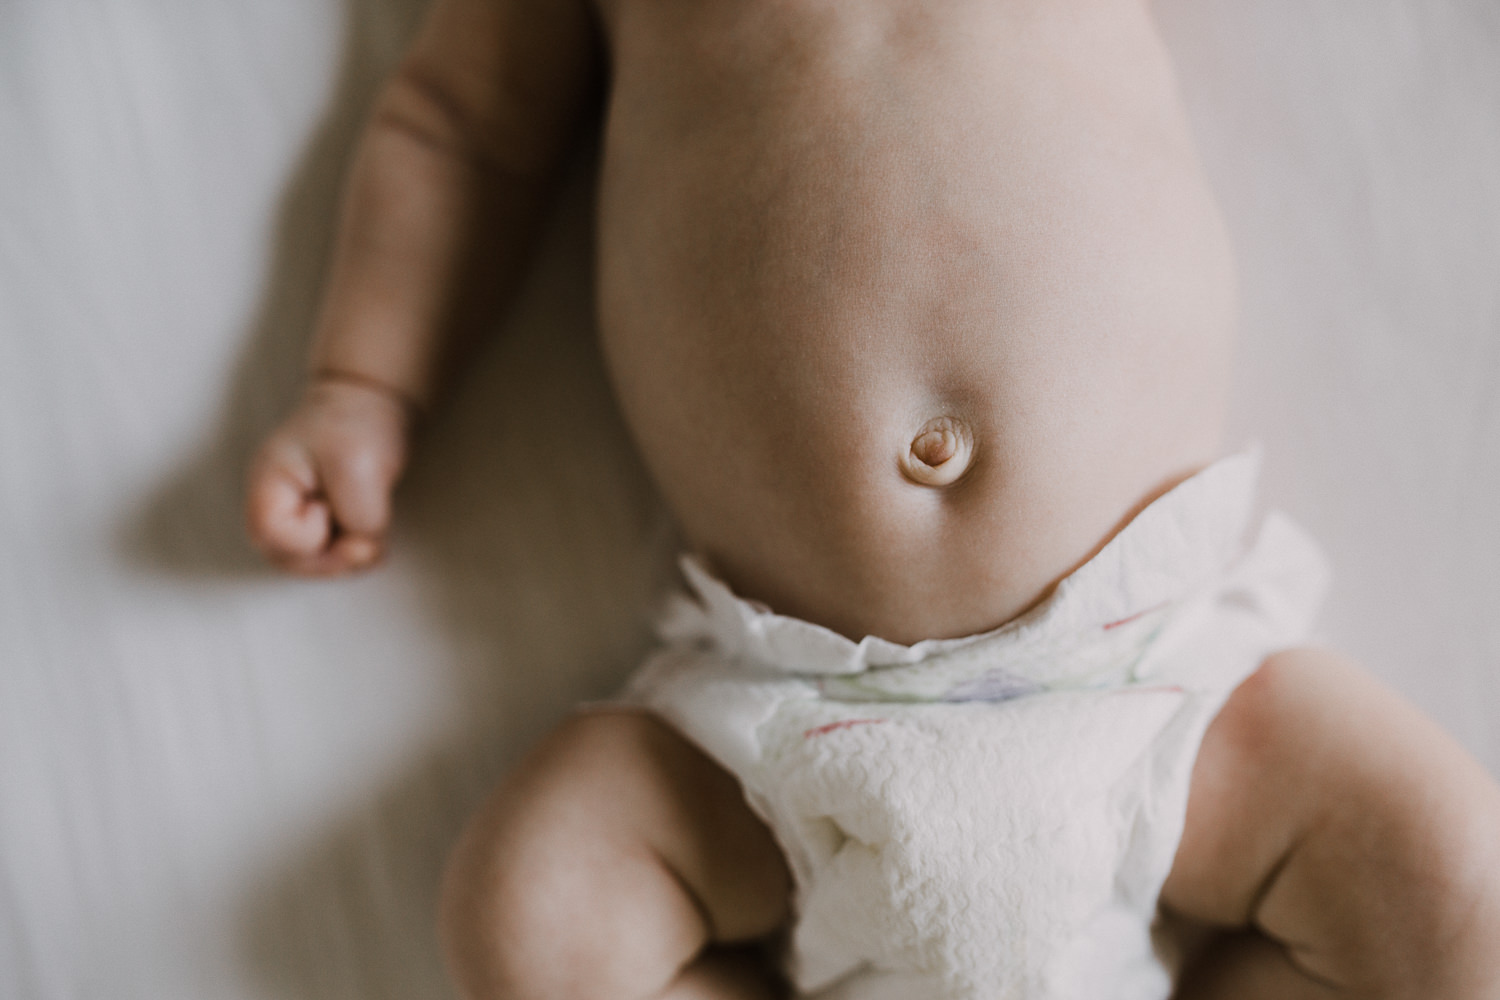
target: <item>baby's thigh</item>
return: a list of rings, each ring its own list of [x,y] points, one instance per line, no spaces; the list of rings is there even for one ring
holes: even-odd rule
[[[1182,842],[1161,897],[1165,906],[1191,918],[1222,927],[1252,927],[1278,945],[1265,961],[1287,963],[1308,977],[1366,996],[1494,997],[1500,991],[1500,821],[1500,788],[1476,761],[1412,706],[1349,661],[1326,650],[1302,649],[1275,655],[1235,692],[1205,737],[1193,778]]]
[[[442,903],[443,938],[455,974],[469,995],[606,997],[656,995],[707,944],[750,940],[773,931],[786,919],[791,881],[773,837],[748,807],[736,780],[658,719],[640,712],[608,710],[575,714],[537,747],[473,817],[449,863]]]

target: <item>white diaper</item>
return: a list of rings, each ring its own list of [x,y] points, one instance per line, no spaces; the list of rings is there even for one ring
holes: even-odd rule
[[[783,846],[797,886],[787,969],[800,991],[826,1000],[1164,1000],[1172,990],[1170,965],[1152,945],[1157,900],[1181,836],[1191,772],[1204,731],[1233,689],[1271,653],[1303,640],[1326,583],[1326,565],[1314,544],[1282,515],[1269,514],[1253,544],[1245,545],[1258,462],[1249,452],[1220,461],[1155,501],[1031,613],[984,635],[903,646],[870,636],[856,643],[817,625],[779,615],[735,596],[689,557],[682,568],[695,594],[674,597],[660,625],[665,644],[631,681],[626,697],[662,715],[733,774]]]

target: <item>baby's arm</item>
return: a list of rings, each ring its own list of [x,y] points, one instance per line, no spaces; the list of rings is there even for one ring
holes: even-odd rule
[[[267,440],[251,469],[247,516],[252,539],[273,561],[297,573],[326,574],[362,567],[378,558],[389,519],[389,495],[404,466],[412,419],[431,399],[453,350],[454,314],[462,285],[508,291],[547,203],[556,171],[590,91],[597,58],[592,13],[582,0],[436,0],[414,44],[381,93],[358,149],[345,194],[338,243],[318,323],[311,359],[311,383],[297,409]],[[484,281],[464,281],[482,265]]]
[[[1194,774],[1186,831],[1161,899],[1168,908],[1197,921],[1248,931],[1226,940],[1186,977],[1179,1000],[1224,1000],[1391,997],[1460,1000],[1500,997],[1500,790],[1486,772],[1434,724],[1360,669],[1326,650],[1298,650],[1274,656],[1236,692],[1207,734]]]

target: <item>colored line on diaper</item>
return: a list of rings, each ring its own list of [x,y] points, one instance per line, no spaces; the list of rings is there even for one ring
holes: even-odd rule
[[[1117,689],[1115,693],[1122,694],[1161,694],[1165,693],[1182,694],[1187,690],[1181,685],[1171,684],[1173,685],[1131,685]]]
[[[1146,609],[1121,619],[1103,625],[1102,630],[1107,631],[1129,624],[1166,606],[1165,602]]]
[[[878,724],[887,720],[881,719],[852,719],[839,721],[808,729],[803,733],[804,739],[864,724]]]

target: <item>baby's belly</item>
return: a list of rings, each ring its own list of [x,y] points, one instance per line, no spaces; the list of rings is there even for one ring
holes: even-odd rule
[[[855,637],[869,632],[900,641],[977,632],[1017,614],[1090,554],[1146,499],[1213,456],[1233,306],[1228,253],[1187,137],[1169,71],[1139,3],[650,3],[627,0],[605,11],[614,59],[599,203],[599,310],[604,349],[622,407],[646,461],[690,541],[740,593]]]

